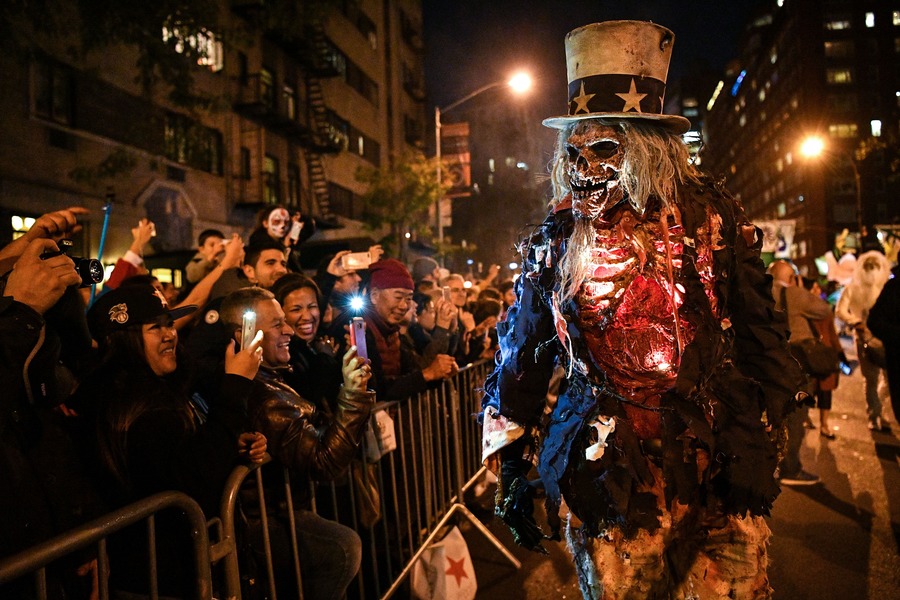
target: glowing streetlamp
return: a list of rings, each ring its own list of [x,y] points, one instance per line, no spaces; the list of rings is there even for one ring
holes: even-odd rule
[[[819,136],[812,135],[804,139],[800,146],[800,151],[803,156],[810,159],[814,159],[820,157],[827,151],[841,155],[847,160],[853,171],[855,186],[857,232],[861,235],[863,230],[863,224],[860,175],[855,161],[851,154],[842,148],[836,147],[827,147],[825,141]]]
[[[434,117],[435,121],[435,133],[437,173],[437,180],[440,185],[442,181],[441,146],[441,113],[451,110],[485,92],[500,87],[507,86],[514,92],[518,94],[527,92],[533,84],[532,78],[525,71],[514,74],[508,81],[497,81],[483,86],[442,108],[435,105]],[[435,223],[438,242],[443,243],[443,228],[441,212],[442,196],[435,202]],[[441,261],[443,265],[443,256]]]

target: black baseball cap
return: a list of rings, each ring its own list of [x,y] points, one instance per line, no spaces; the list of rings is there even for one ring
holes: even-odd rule
[[[158,317],[168,314],[174,321],[198,310],[196,305],[183,306],[170,310],[162,295],[150,285],[121,286],[99,297],[89,310],[87,316],[88,324],[93,337],[99,340],[116,331],[124,330],[136,325],[141,325],[155,321]]]

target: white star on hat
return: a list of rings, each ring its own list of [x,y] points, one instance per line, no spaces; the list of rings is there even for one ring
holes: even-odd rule
[[[578,114],[579,112],[590,113],[590,109],[587,107],[588,103],[596,94],[585,94],[584,83],[582,80],[579,95],[573,98],[577,105],[573,114]]]
[[[634,78],[632,77],[629,92],[627,93],[615,93],[618,97],[622,98],[625,102],[622,112],[628,112],[632,110],[639,113],[643,112],[640,106],[640,101],[648,94],[643,94],[637,93],[636,86]]]

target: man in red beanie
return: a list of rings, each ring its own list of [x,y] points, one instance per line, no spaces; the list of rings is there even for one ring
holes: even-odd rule
[[[399,329],[412,305],[415,286],[410,273],[404,264],[395,259],[383,259],[370,265],[369,306],[365,312],[367,349],[373,372],[370,386],[377,390],[379,401],[405,399],[426,389],[427,383],[449,377],[459,371],[454,358],[441,353],[424,369],[420,367],[415,357],[401,347]]]

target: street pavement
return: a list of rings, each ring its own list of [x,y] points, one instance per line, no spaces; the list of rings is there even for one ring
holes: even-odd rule
[[[837,438],[831,442],[819,435],[818,429],[807,431],[801,457],[805,469],[822,477],[819,484],[803,487],[784,486],[768,521],[773,533],[769,551],[770,561],[769,574],[775,600],[833,599],[852,600],[900,600],[900,427],[886,402],[885,415],[892,426],[891,432],[870,432],[867,427],[863,380],[858,369],[850,376],[843,376],[834,396],[831,425]],[[563,542],[546,542],[549,557],[517,548],[504,524],[484,513],[490,530],[523,564],[518,571],[472,527],[462,526],[475,567],[479,600],[527,599],[538,600],[579,599],[580,595],[570,558]],[[811,409],[811,420],[818,426],[818,410]]]

